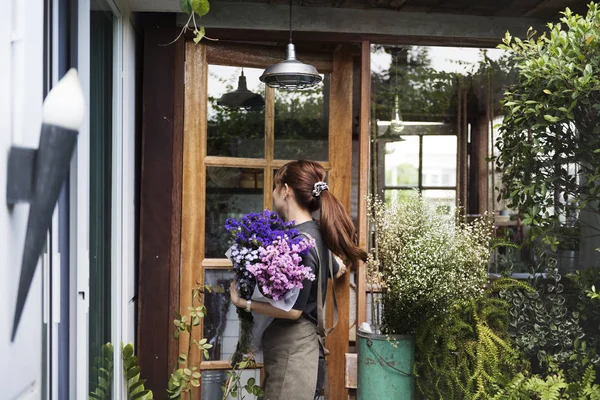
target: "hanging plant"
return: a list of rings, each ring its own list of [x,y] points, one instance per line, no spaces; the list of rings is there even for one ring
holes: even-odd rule
[[[180,9],[189,16],[187,21],[180,32],[176,39],[169,44],[175,43],[179,38],[189,30],[193,31],[194,37],[193,42],[197,44],[204,38],[215,41],[219,39],[208,38],[205,34],[205,27],[197,24],[196,17],[200,18],[205,15],[210,11],[210,5],[209,0],[179,0]]]

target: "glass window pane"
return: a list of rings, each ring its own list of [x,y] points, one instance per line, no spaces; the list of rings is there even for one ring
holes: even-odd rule
[[[307,90],[296,91],[276,90],[275,95],[275,139],[274,158],[286,160],[307,159],[319,161],[328,161],[328,120],[329,116],[327,103],[329,88],[329,75],[325,75],[323,83]]]
[[[201,398],[209,400],[219,400],[223,398],[223,391],[222,386],[227,380],[227,371],[215,371],[202,371]],[[257,385],[260,383],[260,370],[242,370],[240,380],[241,386],[245,386],[249,378],[254,378]],[[248,394],[245,390],[243,399],[250,400],[254,400],[258,397]],[[230,395],[226,400],[235,400],[241,397],[239,396],[234,398]]]
[[[113,96],[113,32],[114,16],[103,1],[92,1],[90,17],[90,90],[92,94],[90,98],[90,215],[89,258],[90,266],[89,287],[90,291],[89,306],[89,382],[91,394],[101,390],[102,382],[110,378],[103,374],[101,368],[107,369],[112,368],[112,353],[103,351],[103,346],[111,341],[111,255],[112,159],[113,116],[112,112]],[[107,398],[113,398],[110,391]]]
[[[410,198],[411,194],[413,193],[413,189],[393,189],[391,190],[385,190],[384,194],[385,200],[386,203],[389,204],[393,201],[400,201],[404,199]]]
[[[208,122],[207,155],[212,156],[219,156],[257,158],[264,158],[264,133],[265,127],[264,108],[265,86],[258,78],[263,73],[263,69],[243,68],[244,77],[241,77],[242,68],[236,67],[209,65],[208,92]],[[234,92],[240,85],[240,79],[246,80],[247,89],[253,93],[244,92]]]
[[[385,148],[385,186],[417,186],[419,182],[418,176],[419,166],[419,137],[415,136],[406,136],[404,141],[386,143]]]
[[[225,220],[230,217],[237,218],[251,212],[259,212],[263,210],[264,202],[263,188],[264,184],[264,169],[235,168],[223,167],[208,167],[206,181],[205,258],[225,258],[225,253],[229,246],[228,235],[224,227]]]
[[[429,203],[433,205],[440,211],[446,214],[451,214],[455,212],[456,204],[456,190],[423,190],[422,193],[423,198]]]
[[[209,351],[210,360],[228,360],[234,352],[239,335],[239,322],[235,307],[230,301],[229,290],[229,286],[234,277],[233,270],[214,270],[205,270],[205,285],[211,285],[211,291],[205,293],[205,304],[207,311],[204,321],[204,336],[213,346]]]
[[[457,136],[423,136],[423,186],[439,186],[443,187],[456,186],[457,140]]]

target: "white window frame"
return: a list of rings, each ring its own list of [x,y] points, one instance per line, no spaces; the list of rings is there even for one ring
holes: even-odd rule
[[[129,8],[120,0],[103,0],[114,14],[113,49],[113,84],[112,159],[111,272],[111,340],[115,349],[113,382],[114,398],[126,398],[126,383],[122,374],[121,343],[133,342],[135,335],[134,317],[136,305],[130,305],[135,292],[135,196],[135,35],[129,19]],[[76,398],[88,398],[89,393],[89,231],[90,183],[89,179],[90,155],[89,114],[79,136],[77,149],[72,166],[72,210],[71,251],[72,269],[75,273],[72,303],[76,317],[72,327],[72,335],[76,338],[71,365],[77,366],[71,370],[71,392],[76,394]],[[79,0],[78,58],[79,72],[88,108],[90,103],[90,0]]]

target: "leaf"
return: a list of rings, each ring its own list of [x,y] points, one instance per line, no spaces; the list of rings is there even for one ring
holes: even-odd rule
[[[192,11],[192,7],[191,2],[190,0],[179,0],[180,8],[182,11],[188,15],[190,15]]]
[[[205,29],[202,25],[199,29],[194,30],[194,32],[193,32],[195,36],[193,40],[195,44],[197,44],[202,40],[205,35]]]
[[[549,89],[544,89],[543,92],[549,95],[553,94],[552,93]]]
[[[127,359],[131,357],[133,354],[133,347],[130,343],[125,346],[124,346],[122,351],[123,353],[123,359]]]
[[[544,119],[550,122],[555,123],[559,121],[559,118],[549,115],[545,114],[547,115],[544,115]]]
[[[131,397],[131,400],[136,400],[141,399],[145,396],[150,393],[150,390],[145,390],[136,394]]]
[[[126,376],[128,380],[140,374],[141,370],[142,369],[138,366],[136,366],[127,371],[127,372]]]
[[[137,389],[141,387],[143,390],[144,384],[147,381],[144,379],[142,379],[137,382],[133,383],[128,389],[130,393],[134,393]]]
[[[210,8],[210,4],[208,0],[191,0],[191,7],[194,12],[201,17],[205,15],[209,12]]]

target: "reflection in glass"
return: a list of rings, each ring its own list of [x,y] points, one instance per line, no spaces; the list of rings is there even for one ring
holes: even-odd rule
[[[219,400],[223,398],[223,385],[227,379],[227,370],[210,370],[208,371],[202,371],[201,392],[201,398],[209,400]],[[254,378],[255,382],[260,383],[260,370],[245,370],[241,371],[240,382],[243,386],[247,383],[250,378]],[[249,400],[257,400],[256,396],[248,394],[244,391],[244,399]],[[236,400],[238,397],[233,398],[230,394],[227,400]],[[235,371],[239,373],[240,371]]]
[[[416,187],[419,183],[418,174],[419,176],[419,137],[415,136],[406,136],[404,141],[398,142],[390,142],[385,144],[385,186],[397,186]]]
[[[208,350],[210,360],[224,360],[229,358],[235,349],[238,337],[239,329],[239,321],[234,306],[230,303],[229,286],[234,276],[232,270],[205,270],[205,285],[209,285],[211,288],[210,292],[205,292],[204,302],[207,312],[203,322],[204,330],[203,335],[213,347]]]
[[[208,94],[208,122],[207,155],[212,156],[259,158],[264,157],[264,132],[265,120],[263,107],[251,108],[240,108],[218,105],[217,102],[227,93],[233,92],[238,86],[240,77],[243,69],[236,67],[209,65]],[[244,68],[243,72],[247,83],[247,89],[256,94],[265,97],[265,86],[258,79],[263,70],[251,68]]]
[[[324,83],[308,90],[296,91],[275,90],[275,144],[274,155],[275,159],[291,160],[300,159],[308,159],[322,161],[328,161],[328,106],[327,102],[329,89],[329,75],[325,75]]]
[[[423,199],[434,206],[440,212],[444,214],[451,214],[455,212],[456,204],[456,190],[423,190],[422,193]]]
[[[456,185],[457,140],[457,136],[423,136],[423,186],[438,186],[447,187]]]
[[[239,218],[245,214],[262,210],[264,203],[263,189],[264,183],[264,170],[260,169],[217,167],[208,167],[206,177],[205,258],[225,258],[225,253],[229,246],[229,237],[224,228],[226,218]]]
[[[107,345],[111,341],[111,260],[112,250],[111,246],[112,194],[112,181],[113,93],[113,36],[115,17],[104,1],[93,1],[90,16],[90,87],[93,94],[90,98],[89,132],[90,142],[90,166],[89,253],[89,381],[90,393],[101,393],[108,391],[106,399],[112,399],[111,382],[112,374],[108,376],[107,371],[112,373],[113,353]],[[68,359],[59,359],[59,363],[68,362]]]

